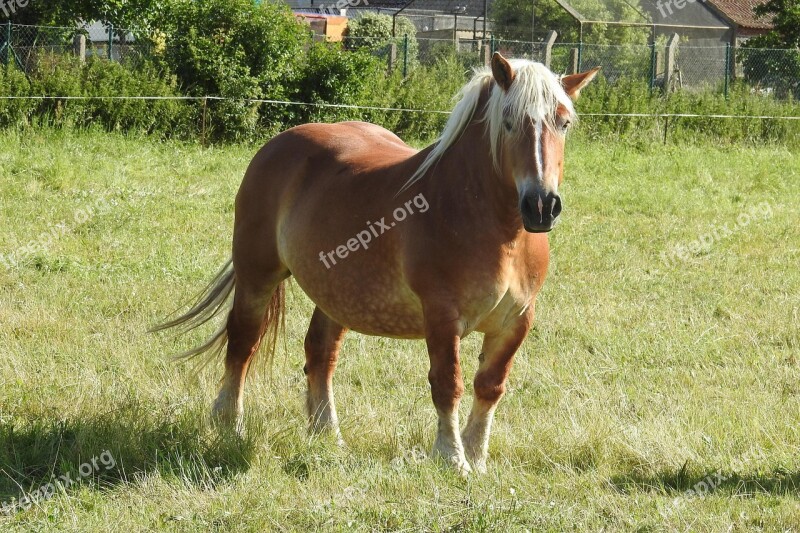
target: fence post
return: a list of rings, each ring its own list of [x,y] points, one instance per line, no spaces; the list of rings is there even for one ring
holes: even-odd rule
[[[397,46],[396,42],[392,42],[390,46],[388,62],[388,68],[391,73],[394,69],[397,61]]]
[[[664,92],[668,92],[674,75],[675,65],[675,57],[679,40],[679,34],[674,33],[667,42],[666,51],[665,65]]]
[[[109,25],[108,28],[108,59],[112,61],[113,61],[113,25]]]
[[[485,38],[482,45],[482,49],[483,59],[484,65],[490,65],[492,52],[491,47],[492,49],[492,44],[487,44]]]
[[[403,57],[403,77],[406,78],[408,71],[408,33],[404,34]]]
[[[86,40],[85,35],[79,34],[74,36],[73,41],[73,52],[75,56],[77,56],[82,63],[85,62],[86,56]]]
[[[650,84],[650,91],[654,90],[656,80],[657,72],[657,59],[656,44],[654,41],[651,45],[651,61]]]
[[[725,66],[724,89],[724,95],[726,99],[728,98],[729,88],[729,82],[731,70],[731,66],[730,62],[731,56],[731,46],[729,42],[727,42],[725,52]]]
[[[206,128],[207,106],[207,96],[204,96],[202,103],[202,111],[201,134],[201,146],[206,147]]]
[[[568,71],[570,74],[574,74],[578,73],[579,53],[579,49],[575,48],[570,49],[569,65]]]
[[[494,35],[492,33],[490,40],[490,57],[493,55],[496,49],[495,46],[496,46],[495,43]]]
[[[547,34],[544,44],[545,45],[544,52],[544,64],[549,70],[551,66],[552,52],[552,48],[554,44],[557,37],[557,32],[552,30]]]
[[[10,61],[11,47],[12,29],[12,25],[10,19],[6,24],[5,40],[6,40],[5,44],[3,48],[3,62],[7,70]]]
[[[581,71],[582,63],[582,42],[578,42],[577,56],[577,60],[576,73]]]

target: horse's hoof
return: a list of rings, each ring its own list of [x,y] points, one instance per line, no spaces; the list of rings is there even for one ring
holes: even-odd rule
[[[486,459],[480,460],[472,460],[471,464],[474,472],[478,474],[486,474],[487,470]]]
[[[473,470],[471,466],[463,454],[456,451],[444,452],[436,448],[435,447],[432,454],[433,458],[442,462],[448,467],[453,469],[461,476],[466,478]]]
[[[210,415],[212,424],[222,433],[232,433],[241,438],[244,433],[244,427],[243,414],[219,404],[219,402],[215,402]]]

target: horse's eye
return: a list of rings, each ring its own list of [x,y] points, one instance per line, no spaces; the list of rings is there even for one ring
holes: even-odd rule
[[[571,123],[571,121],[569,120],[565,120],[561,127],[562,131],[566,132]]]
[[[510,121],[506,120],[503,123],[505,129],[509,132],[512,130],[512,126]]]

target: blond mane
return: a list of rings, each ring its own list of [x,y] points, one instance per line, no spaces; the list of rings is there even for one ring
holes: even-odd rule
[[[557,108],[559,104],[565,107],[570,115],[570,120],[574,120],[576,116],[572,102],[563,88],[559,77],[554,74],[543,64],[522,59],[509,60],[515,76],[508,92],[503,91],[493,80],[491,68],[487,66],[476,69],[472,78],[459,92],[456,97],[458,101],[453,110],[442,133],[426,158],[400,191],[406,190],[424,176],[439,160],[450,147],[456,143],[474,117],[480,97],[485,87],[491,83],[489,98],[479,120],[484,122],[490,143],[490,151],[495,168],[499,168],[498,157],[502,138],[504,134],[503,121],[508,120],[517,125],[528,115],[535,121],[540,121],[551,130],[556,131],[554,123]]]

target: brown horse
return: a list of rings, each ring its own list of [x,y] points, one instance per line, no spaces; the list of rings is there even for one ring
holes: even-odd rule
[[[182,316],[156,328],[179,326],[195,327],[228,310],[227,321],[208,342],[184,355],[194,355],[227,345],[224,378],[212,411],[215,419],[240,429],[243,411],[243,387],[248,368],[265,335],[273,351],[284,310],[284,281],[291,275],[316,305],[305,341],[308,413],[312,431],[328,430],[340,439],[331,381],[343,337],[349,329],[366,334],[409,339],[425,337],[430,360],[429,380],[439,425],[432,452],[463,473],[486,470],[490,425],[516,353],[533,323],[535,298],[545,279],[549,258],[548,235],[562,209],[557,189],[563,178],[564,134],[575,117],[572,101],[598,70],[558,78],[541,64],[523,60],[508,61],[496,52],[489,68],[480,69],[461,91],[460,98],[438,142],[419,152],[388,131],[368,123],[308,124],[289,129],[270,140],[251,161],[236,198],[232,257],[196,304]],[[474,384],[474,403],[463,433],[459,432],[458,405],[464,390],[460,365],[460,339],[474,330],[485,334]]]

